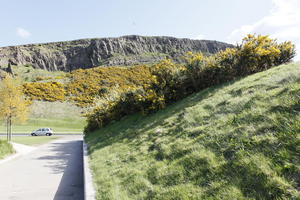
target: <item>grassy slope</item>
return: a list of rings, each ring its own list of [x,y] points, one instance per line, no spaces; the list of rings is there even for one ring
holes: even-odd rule
[[[6,156],[13,153],[14,152],[12,146],[8,143],[6,141],[0,140],[0,159],[2,159]]]
[[[270,70],[249,76],[240,80],[216,87],[207,89],[189,97],[157,113],[146,117],[139,115],[130,116],[121,121],[110,125],[86,137],[89,147],[92,168],[97,191],[97,199],[277,199],[300,199],[299,191],[300,181],[300,62],[277,67]]]
[[[41,69],[35,69],[31,66],[12,66],[13,73],[18,77],[27,82],[37,81],[36,80],[36,79],[41,77],[47,80],[62,82],[63,81],[63,77],[65,77],[66,73],[61,71],[49,71]]]

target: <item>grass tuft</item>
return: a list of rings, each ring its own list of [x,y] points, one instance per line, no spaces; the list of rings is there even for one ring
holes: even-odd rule
[[[2,159],[8,155],[10,155],[10,154],[14,153],[14,151],[12,145],[8,143],[8,142],[4,140],[0,140],[0,159]]]

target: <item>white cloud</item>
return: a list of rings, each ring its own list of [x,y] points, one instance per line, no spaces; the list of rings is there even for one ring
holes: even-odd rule
[[[20,36],[22,38],[27,38],[31,36],[31,33],[28,31],[24,29],[19,27],[20,28],[17,28],[16,32],[18,36]]]
[[[204,35],[200,34],[194,38],[192,39],[198,40],[202,40],[206,37]]]
[[[300,0],[272,0],[273,4],[273,8],[270,11],[269,15],[265,16],[260,20],[255,23],[247,25],[244,25],[232,31],[228,38],[227,37],[228,42],[233,43],[240,42],[243,37],[250,33],[254,33],[258,34],[269,35],[273,38],[277,38],[280,41],[285,41],[289,40],[293,42],[296,46],[297,50],[297,56],[295,60],[300,60],[300,11],[299,13],[300,7]]]

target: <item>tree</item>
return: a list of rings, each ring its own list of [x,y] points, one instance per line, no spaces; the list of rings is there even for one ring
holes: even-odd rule
[[[23,91],[19,81],[13,78],[10,74],[6,74],[5,78],[1,81],[0,86],[0,118],[1,118],[6,122],[7,132],[7,140],[11,142],[12,128],[12,124],[14,121],[18,121],[22,122],[26,121],[27,117],[28,109],[27,107],[28,105],[24,97]]]

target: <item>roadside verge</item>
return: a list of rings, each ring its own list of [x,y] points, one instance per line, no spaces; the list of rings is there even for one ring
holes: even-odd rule
[[[16,152],[16,153],[13,154],[8,156],[5,158],[1,160],[0,159],[0,164],[4,163],[18,157],[22,155],[24,155],[31,152],[32,151],[36,149],[36,147],[32,147],[27,145],[20,144],[12,142],[11,143],[13,147]]]
[[[88,157],[87,144],[86,144],[83,139],[83,165],[84,183],[84,199],[87,200],[95,200],[95,189],[93,183],[91,171],[89,166]]]

